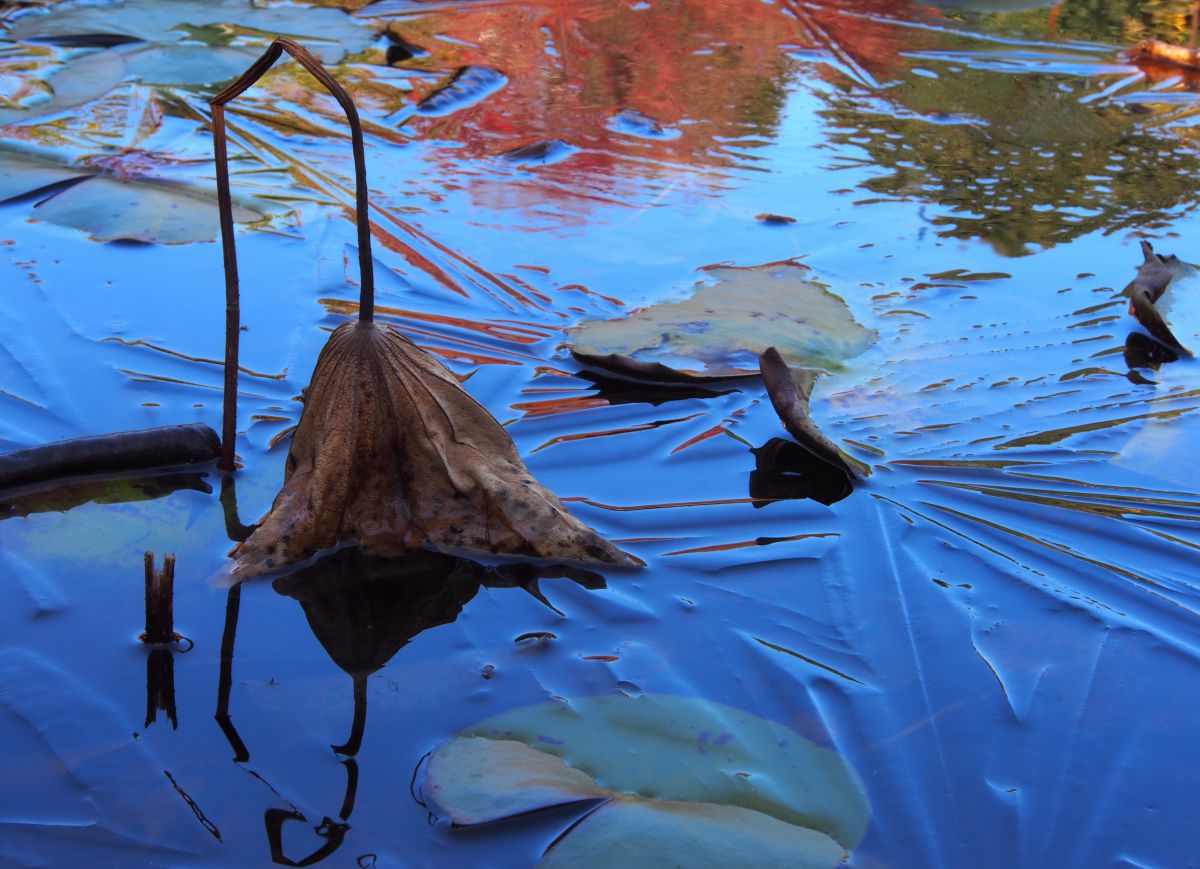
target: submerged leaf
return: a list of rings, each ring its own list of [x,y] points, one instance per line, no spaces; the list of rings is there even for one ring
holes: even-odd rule
[[[87,232],[96,241],[130,240],[151,243],[173,244],[213,240],[219,230],[217,201],[179,184],[147,181],[125,182],[109,177],[97,176],[67,189],[35,207],[33,214],[36,218]],[[260,219],[263,215],[235,205],[233,218],[240,223]]]
[[[761,813],[733,806],[671,801],[616,798],[603,805],[554,843],[537,865],[541,869],[628,866],[668,866],[692,869],[750,866],[763,869],[830,869],[843,861],[847,851],[827,835]]]
[[[368,554],[395,555],[423,548],[446,552],[467,550],[569,561],[632,565],[634,561],[572,516],[558,499],[531,476],[507,433],[438,361],[390,327],[366,322],[339,326],[321,353],[286,463],[285,484],[259,529],[231,553],[236,559],[235,580],[284,568],[342,543],[359,543]]]
[[[707,270],[715,282],[698,286],[690,297],[682,301],[659,303],[619,319],[586,322],[573,330],[577,357],[603,366],[605,356],[629,357],[636,363],[662,363],[673,368],[682,363],[700,363],[705,367],[696,374],[707,377],[754,374],[759,355],[773,345],[797,368],[835,369],[868,348],[876,334],[858,323],[843,300],[809,277],[808,267],[791,261],[750,268],[716,267]]]
[[[458,737],[441,746],[430,758],[426,781],[428,795],[447,812],[454,823],[460,825],[479,824],[559,805],[607,797],[610,793],[597,785],[587,774],[571,768],[557,758],[516,741],[468,737]]]
[[[868,807],[859,778],[835,752],[819,747],[784,726],[727,706],[694,698],[649,694],[636,698],[614,695],[589,697],[566,703],[547,703],[518,709],[469,727],[458,736],[520,742],[535,750],[561,759],[572,768],[588,774],[609,791],[662,800],[735,806],[829,835],[841,845],[840,854],[861,842],[868,823]],[[448,787],[440,790],[437,801],[449,811],[459,811],[458,794]],[[482,763],[487,754],[476,760],[460,754],[459,762]]]

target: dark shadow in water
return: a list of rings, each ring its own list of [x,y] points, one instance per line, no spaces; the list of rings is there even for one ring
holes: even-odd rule
[[[573,376],[591,382],[596,389],[596,397],[603,398],[611,405],[642,403],[657,406],[673,401],[695,398],[712,398],[737,391],[736,388],[715,389],[708,385],[703,386],[680,383],[666,384],[657,384],[606,376],[590,370],[581,370]]]
[[[1157,372],[1162,365],[1176,362],[1179,357],[1177,353],[1144,333],[1135,331],[1128,335],[1124,348],[1124,359],[1128,368],[1127,377],[1131,382],[1141,385],[1155,385],[1156,381],[1149,379],[1137,369],[1149,369]]]
[[[781,438],[773,438],[762,446],[751,450],[756,460],[756,469],[749,474],[749,497],[756,499],[755,507],[759,508],[774,500],[811,499],[826,505],[830,505],[847,497],[853,490],[853,482],[847,473],[814,456],[797,443]]]

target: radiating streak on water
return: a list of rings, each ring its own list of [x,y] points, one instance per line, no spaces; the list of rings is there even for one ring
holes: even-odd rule
[[[864,685],[865,683],[828,665],[822,663],[788,648],[770,642],[759,637],[752,637],[752,639],[765,647],[791,656],[855,684]]]

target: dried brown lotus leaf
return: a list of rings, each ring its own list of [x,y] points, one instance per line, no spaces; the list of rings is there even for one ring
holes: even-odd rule
[[[339,544],[357,543],[369,554],[388,556],[424,548],[445,552],[474,551],[563,561],[629,565],[638,563],[571,515],[561,501],[533,478],[506,432],[438,361],[387,325],[360,322],[343,325],[332,334],[317,363],[304,410],[287,459],[284,486],[260,527],[231,553],[236,560],[233,576],[236,580],[279,570]]]

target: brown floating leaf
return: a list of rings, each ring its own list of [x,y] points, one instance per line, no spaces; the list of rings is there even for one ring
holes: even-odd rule
[[[260,527],[231,553],[236,559],[234,579],[243,579],[304,561],[320,551],[351,541],[375,555],[395,555],[419,549],[453,552],[468,550],[568,561],[629,565],[638,563],[573,517],[557,498],[531,476],[507,433],[438,361],[389,326],[367,322],[341,325],[331,336],[318,361],[286,464],[285,484]]]
[[[797,442],[815,457],[853,477],[855,470],[835,445],[820,432],[809,416],[806,398],[798,392],[792,371],[775,348],[770,346],[760,357],[760,368],[764,383],[773,406],[787,430]]]
[[[1167,347],[1183,355],[1192,356],[1191,352],[1178,341],[1157,308],[1156,303],[1166,290],[1172,279],[1192,268],[1173,255],[1156,254],[1148,241],[1142,240],[1144,260],[1137,268],[1137,275],[1123,292],[1130,297],[1130,312],[1151,335]]]

